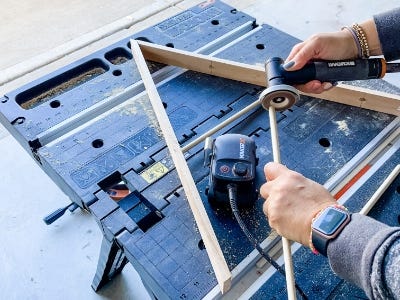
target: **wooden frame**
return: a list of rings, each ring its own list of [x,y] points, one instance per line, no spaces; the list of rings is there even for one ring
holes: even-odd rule
[[[265,70],[263,66],[245,64],[171,48],[142,41],[131,40],[131,49],[152,105],[184,189],[196,222],[205,245],[222,293],[226,292],[231,287],[231,274],[201,200],[187,164],[175,135],[146,64],[145,59],[224,78],[245,82],[261,86],[266,86]],[[317,95],[301,93],[305,95],[354,106],[400,116],[400,96],[347,85],[341,84],[326,92]],[[285,249],[284,253],[285,263],[288,264],[287,284],[289,299],[296,299],[289,240],[283,239]],[[276,113],[273,109],[269,115]]]
[[[249,83],[261,86],[266,86],[266,79],[264,66],[252,65],[236,62],[194,53],[153,44],[141,41],[138,41],[143,54],[146,59],[195,71],[225,78]],[[310,96],[349,105],[386,113],[393,115],[400,116],[400,96],[344,84],[340,84],[330,90],[318,95],[310,94],[303,94]]]

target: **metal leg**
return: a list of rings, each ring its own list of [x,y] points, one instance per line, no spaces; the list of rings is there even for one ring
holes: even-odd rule
[[[99,258],[96,272],[91,286],[96,292],[101,288],[116,275],[120,273],[128,261],[122,250],[120,248],[115,240],[109,241],[104,237],[103,238]]]

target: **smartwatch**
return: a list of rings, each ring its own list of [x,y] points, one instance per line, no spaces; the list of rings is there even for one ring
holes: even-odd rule
[[[329,242],[337,237],[339,234],[350,221],[351,217],[348,211],[339,207],[331,206],[323,210],[318,217],[315,218],[312,223],[312,243],[315,249],[322,255],[327,256],[327,247]]]

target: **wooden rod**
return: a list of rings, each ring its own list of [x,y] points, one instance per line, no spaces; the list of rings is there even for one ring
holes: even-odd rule
[[[369,212],[374,206],[380,198],[382,195],[390,185],[393,182],[400,172],[400,164],[398,164],[392,171],[377,190],[368,201],[361,210],[359,214],[366,215],[369,213]]]
[[[275,108],[272,104],[268,109],[269,115],[270,126],[271,136],[272,148],[273,154],[273,158],[274,162],[281,163],[280,148],[279,143],[278,132],[276,114]]]
[[[227,60],[181,50],[142,41],[138,41],[143,54],[146,59],[191,70],[230,79],[266,87],[266,76],[264,66],[246,64]],[[349,105],[400,116],[400,96],[396,95],[343,84],[339,85],[321,94],[302,94],[309,96]]]
[[[187,199],[194,216],[198,228],[202,238],[222,293],[228,291],[231,285],[231,274],[224,257],[216,236],[204,207],[196,186],[181,149],[167,115],[150,73],[148,69],[144,58],[137,42],[131,39],[131,48],[133,56],[143,81],[155,114],[164,137],[171,156],[185,192]]]
[[[220,130],[243,115],[261,104],[259,100],[258,99],[227,119],[223,121],[210,130],[206,132],[182,148],[183,153],[188,151],[192,148],[200,143],[208,137]]]
[[[290,241],[284,237],[282,237],[282,243],[284,259],[285,266],[286,282],[288,297],[288,299],[293,300],[291,299],[296,299],[296,295],[294,273],[293,264],[291,250]],[[270,106],[268,110],[269,112],[269,116],[271,136],[272,145],[273,157],[274,162],[281,163],[280,151],[277,124],[275,106]]]

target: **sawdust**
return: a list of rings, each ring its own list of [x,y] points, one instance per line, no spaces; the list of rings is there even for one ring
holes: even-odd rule
[[[147,118],[149,123],[149,127],[154,128],[157,135],[161,137],[162,136],[161,129],[149,99],[147,94],[133,99],[128,103],[130,104],[125,105],[117,111],[121,116],[134,115],[142,115],[144,114]]]
[[[45,89],[41,92],[35,95],[30,97],[26,97],[26,99],[22,99],[17,102],[23,102],[19,105],[24,109],[31,109],[44,102],[51,98],[55,97],[75,87],[84,83],[101,74],[107,71],[101,67],[95,67],[80,73],[68,79],[61,83],[49,88],[50,89]]]
[[[258,149],[259,154],[263,156],[266,156],[270,154],[271,152],[271,150],[264,146],[260,146]]]
[[[339,121],[335,121],[334,123],[338,126],[338,130],[342,131],[345,135],[346,136],[350,135],[350,131],[347,123],[346,120],[343,120]]]
[[[41,149],[40,151],[40,155],[44,158],[51,164],[54,166],[61,166],[67,163],[68,163],[68,161],[60,159],[59,155],[58,155],[53,152],[49,152],[49,151],[45,149]]]
[[[149,70],[149,71],[151,74],[157,71],[166,66],[168,65],[152,61],[146,61],[147,66]]]
[[[114,88],[111,92],[106,93],[104,96],[107,98],[107,97],[111,97],[121,94],[125,91],[125,89],[121,87],[116,87],[118,88]]]
[[[299,124],[300,129],[304,129],[308,126],[307,125],[306,123],[301,123],[303,124]]]
[[[124,63],[129,60],[129,58],[121,55],[122,56],[116,56],[109,59],[108,59],[111,63],[115,65],[119,65]]]

